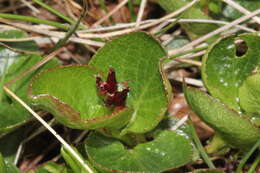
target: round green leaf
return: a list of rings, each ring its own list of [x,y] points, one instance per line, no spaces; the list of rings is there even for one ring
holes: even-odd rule
[[[107,108],[97,94],[96,81],[95,76],[97,72],[93,69],[83,65],[73,65],[71,66],[63,66],[47,70],[35,76],[30,85],[29,94],[33,102],[39,107],[52,113],[58,121],[72,128],[83,129],[93,129],[106,127],[119,128],[126,124],[129,121],[131,109],[125,107],[112,109]]]
[[[205,122],[213,128],[220,134],[222,139],[223,139],[232,146],[245,150],[249,147],[253,146],[260,137],[260,129],[252,125],[250,121],[246,119],[222,103],[217,99],[208,95],[200,90],[187,87],[189,88],[185,88],[185,96],[188,103],[192,110]]]
[[[174,168],[179,167],[191,161],[193,152],[192,151],[192,146],[189,140],[185,136],[179,135],[173,131],[169,131],[165,130],[153,141],[137,145],[137,146],[132,149],[128,149],[121,143],[117,140],[112,138],[106,137],[96,132],[92,133],[87,139],[85,145],[86,150],[90,159],[97,168],[103,171],[112,172],[160,172]]]
[[[259,66],[260,62],[260,37],[254,34],[245,34],[237,37],[233,36],[222,38],[213,44],[211,46],[206,53],[203,58],[202,73],[202,77],[206,87],[213,96],[219,98],[221,101],[237,111],[240,111],[238,91],[244,80],[251,74],[253,70]],[[247,50],[243,56],[236,56],[236,49],[235,40],[244,40]]]
[[[159,59],[166,56],[164,49],[160,45],[159,43],[150,36],[142,32],[137,33],[133,33],[122,36],[108,43],[102,48],[97,53],[90,63],[90,65],[102,70],[106,73],[111,66],[115,69],[119,81],[127,81],[130,88],[130,92],[127,101],[127,105],[133,108],[132,118],[128,126],[124,132],[144,133],[154,128],[160,121],[162,119],[167,108],[167,98],[159,70]]]

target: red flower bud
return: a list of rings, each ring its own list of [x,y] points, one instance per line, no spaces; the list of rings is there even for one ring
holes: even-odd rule
[[[116,80],[116,76],[115,72],[113,68],[110,68],[108,74],[106,82],[103,82],[100,76],[96,76],[96,84],[98,92],[98,93],[102,98],[107,106],[111,107],[114,106],[125,106],[127,95],[130,89],[127,87],[122,90],[123,91],[118,91],[118,84]]]

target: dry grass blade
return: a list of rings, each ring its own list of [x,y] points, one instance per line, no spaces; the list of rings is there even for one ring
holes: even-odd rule
[[[190,8],[196,3],[200,0],[193,0],[193,1],[189,3],[185,6],[163,17],[158,20],[156,20],[152,22],[139,26],[139,29],[145,29],[156,25],[174,17],[180,14]],[[78,33],[78,35],[82,38],[107,38],[120,35],[126,34],[131,32],[136,31],[136,28],[129,28],[127,29],[118,31],[107,33],[102,34],[82,33]]]
[[[173,59],[178,62],[179,62],[185,63],[193,65],[200,67],[202,66],[202,63],[201,62],[188,59],[178,58]]]
[[[235,2],[232,0],[223,0],[223,2],[227,3],[229,5],[238,10],[242,13],[246,14],[247,15],[251,13],[251,12],[246,9],[239,4]],[[259,24],[260,24],[260,18],[256,16],[255,16],[251,18],[253,19],[253,20]]]
[[[6,19],[0,18],[0,22],[2,22],[4,23],[20,29],[45,35],[57,38],[64,38],[65,34],[64,32],[50,31],[51,30],[41,29],[37,28],[39,27],[34,27],[30,25],[23,24],[14,22],[11,21]],[[70,41],[83,44],[95,46],[100,47],[101,47],[105,44],[102,42],[95,41],[93,40],[83,39],[73,36],[68,40]]]
[[[127,28],[134,27],[136,23],[134,22],[132,23],[123,23],[111,26],[109,26],[98,28],[89,29],[85,30],[81,30],[77,32],[78,34],[89,33],[105,31],[109,31],[121,29]],[[201,19],[179,19],[179,21],[177,22],[184,23],[206,23],[223,24],[228,24],[228,22],[219,20]],[[253,29],[242,25],[234,25],[234,27],[244,30],[248,32],[257,32]],[[146,28],[142,28],[142,25],[154,22],[154,21],[158,21],[160,19],[150,19],[142,21],[140,23],[142,30]],[[176,22],[177,19],[169,19],[164,22],[165,23],[159,24],[163,26],[164,26],[168,24],[170,22]],[[96,34],[95,37],[102,38],[103,34]],[[151,33],[158,31],[159,30],[153,29],[155,30],[151,30]],[[158,26],[158,28],[161,28],[161,26]]]
[[[118,4],[115,8],[106,15],[99,20],[95,23],[94,22],[93,27],[97,27],[95,26],[99,25],[106,20],[116,12],[128,2],[128,0],[123,0],[122,2]]]
[[[146,4],[147,4],[147,0],[142,0],[141,3],[137,17],[136,23],[135,26],[137,30],[139,26],[142,19],[142,18]]]
[[[225,31],[233,26],[245,21],[260,13],[260,9],[257,10],[247,15],[243,16],[242,17],[237,19],[232,22],[221,27],[203,36],[195,40],[190,43],[187,44],[181,48],[168,51],[168,53],[170,56],[178,53],[184,51],[191,49],[192,49],[192,47],[197,45],[197,44],[201,43],[209,38],[222,32]]]
[[[40,11],[30,3],[25,0],[22,0],[20,1],[24,4],[29,8],[35,13],[38,14],[36,13],[40,13]]]

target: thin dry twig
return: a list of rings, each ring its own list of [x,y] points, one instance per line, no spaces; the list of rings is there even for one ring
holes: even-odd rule
[[[141,26],[139,26],[139,29],[144,29],[158,24],[174,17],[180,14],[190,8],[196,3],[200,0],[193,0],[193,1],[189,3],[185,6],[163,17],[150,23],[145,24]],[[82,38],[107,38],[115,36],[121,35],[135,31],[136,31],[136,28],[129,28],[127,29],[103,34],[97,34],[85,33],[87,34],[82,33],[78,33],[78,35]]]
[[[201,62],[188,59],[184,58],[186,59],[182,58],[174,58],[176,59],[172,59],[175,61],[189,64],[194,65],[200,67],[202,66],[202,63]]]
[[[203,82],[200,80],[195,79],[193,78],[189,78],[185,77],[185,83],[191,85],[199,87],[204,87]],[[179,82],[184,82],[183,77],[176,77],[172,78],[170,77],[168,78]]]
[[[220,33],[236,25],[249,19],[254,16],[259,14],[260,13],[260,9],[259,9],[249,14],[239,18],[233,21],[232,22],[221,27],[195,40],[190,43],[187,44],[181,48],[168,51],[168,54],[171,55],[177,54],[177,53],[191,49],[192,49],[192,47],[206,40],[211,37]]]
[[[0,22],[2,22],[17,28],[37,33],[44,35],[46,35],[57,38],[64,38],[64,37],[66,33],[64,32],[59,32],[46,30],[42,30],[38,28],[34,28],[33,26],[19,23],[16,23],[6,19],[0,18]],[[90,45],[94,46],[101,47],[105,44],[104,43],[96,41],[85,39],[83,39],[73,36],[69,38],[70,41],[78,43]]]
[[[227,3],[227,4],[236,9],[242,13],[244,13],[246,15],[250,14],[251,12],[244,8],[244,7],[237,3],[232,0],[223,0],[223,2]],[[252,17],[252,18],[256,23],[260,24],[260,18],[256,16]]]
[[[30,9],[36,14],[40,13],[40,12],[37,8],[32,5],[32,3],[28,2],[25,0],[21,0],[22,3],[26,5],[24,6],[26,6]]]
[[[121,29],[133,27],[135,26],[135,22],[131,23],[123,23],[111,26],[107,26],[98,28],[90,28],[86,30],[82,30],[76,32],[80,34],[83,33],[89,33],[96,32],[109,31]],[[229,22],[219,20],[203,19],[181,19],[177,22],[182,23],[206,23],[223,24],[228,24]],[[242,25],[235,25],[233,26],[243,30],[250,32],[256,32],[255,30]],[[140,25],[141,25],[149,23],[160,20],[158,19],[150,19],[142,21],[141,20]],[[165,21],[165,23],[160,24],[164,26],[165,26],[166,22],[167,24],[170,22],[174,22],[178,19],[169,19]],[[143,28],[141,29],[147,29],[145,28],[141,27]]]
[[[188,119],[189,115],[186,115],[180,119],[172,128],[171,126],[171,130],[175,131],[176,130],[185,123]]]
[[[135,25],[135,28],[138,29],[141,21],[142,19],[146,4],[147,4],[147,0],[142,0],[141,3],[138,13],[137,18]]]
[[[95,23],[94,22],[93,27],[97,27],[95,26],[99,25],[106,20],[116,12],[128,2],[128,0],[124,0],[121,2],[112,10],[99,20]]]

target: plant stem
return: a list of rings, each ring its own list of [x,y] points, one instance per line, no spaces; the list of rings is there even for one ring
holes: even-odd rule
[[[128,6],[130,13],[131,17],[131,21],[134,22],[135,22],[137,17],[134,10],[134,6],[132,0],[129,0],[128,2]]]
[[[199,138],[198,137],[196,133],[195,129],[191,120],[188,120],[189,127],[191,128],[191,134],[194,142],[201,156],[208,166],[209,168],[213,168],[214,170],[215,166],[214,165],[209,158],[202,145]]]
[[[255,144],[250,150],[250,151],[246,153],[240,162],[236,170],[236,173],[241,173],[242,171],[242,169],[245,164],[249,158],[253,153],[260,145],[260,139],[258,139],[258,140]]]
[[[81,15],[78,19],[75,24],[74,23],[70,29],[69,29],[64,38],[58,41],[54,47],[55,48],[52,48],[50,52],[52,52],[59,49],[60,48],[66,44],[66,43],[69,39],[75,32],[79,26],[82,19],[86,14],[87,10],[87,6],[86,3],[84,3],[83,10],[81,13]]]
[[[42,19],[37,18],[29,16],[18,15],[12,14],[0,13],[0,17],[10,19],[20,20],[36,23],[40,24],[44,24],[56,27],[57,28],[65,30],[69,30],[69,26],[56,22]]]
[[[33,2],[37,3],[39,5],[48,10],[52,13],[58,16],[67,22],[71,24],[75,24],[77,22],[72,19],[68,17],[56,10],[51,7],[45,3],[40,0],[33,0]]]
[[[259,164],[260,162],[260,152],[257,157],[253,163],[248,171],[248,173],[254,173],[255,171],[255,170]]]

